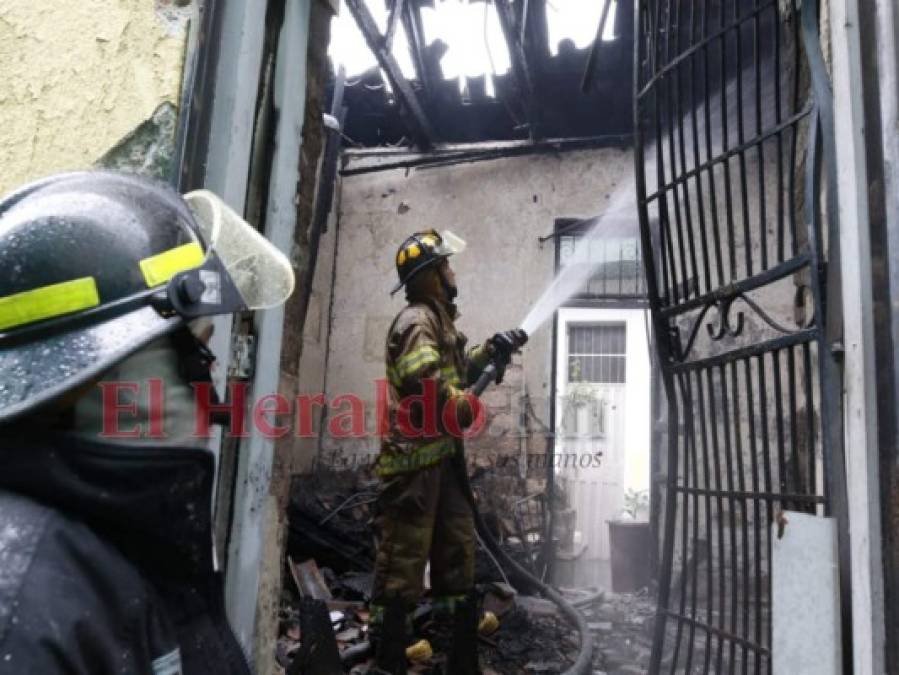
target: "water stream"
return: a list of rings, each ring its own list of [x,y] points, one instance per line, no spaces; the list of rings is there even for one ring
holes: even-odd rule
[[[705,102],[698,96],[679,121],[666,124],[663,132],[673,134],[681,143],[664,144],[660,153],[652,137],[644,149],[647,193],[657,190],[657,161],[663,161],[664,175],[669,176],[693,170],[719,156],[726,150],[739,145],[743,140],[779,123],[775,79],[767,78],[757,87],[757,74],[754,68],[747,66],[739,76],[732,76],[722,90],[716,92]],[[589,264],[592,245],[603,240],[629,237],[638,238],[639,227],[634,176],[632,171],[613,194],[606,210],[587,233],[578,238],[572,255],[524,318],[521,327],[530,335],[550,318],[558,307],[582,289],[599,270],[598,263]],[[781,99],[789,100],[790,77],[781,81]],[[714,182],[721,183],[724,164],[719,162],[713,166]],[[769,157],[778,151],[777,139],[770,139]],[[762,66],[763,71],[771,67],[766,61]]]
[[[521,328],[531,335],[550,318],[558,307],[582,289],[587,282],[598,272],[595,264],[590,264],[590,251],[593,244],[605,239],[637,237],[638,231],[637,213],[634,181],[632,175],[624,179],[612,195],[607,209],[584,235],[578,237],[573,252],[557,275],[535,303],[521,324]]]

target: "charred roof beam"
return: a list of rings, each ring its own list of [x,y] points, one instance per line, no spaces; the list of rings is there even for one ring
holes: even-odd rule
[[[550,51],[546,12],[547,0],[528,0],[522,11],[522,34],[526,52],[532,64],[538,64],[542,61],[548,60],[551,56]]]
[[[599,52],[601,48],[612,1],[613,0],[606,0],[601,15],[596,34],[587,62],[581,85],[581,91],[586,94],[592,85],[597,73],[599,58]]]
[[[524,45],[519,33],[518,21],[514,9],[508,0],[493,0],[504,36],[507,43],[511,59],[513,76],[518,97],[526,115],[530,136],[534,140],[539,139],[538,108],[532,71]]]
[[[387,50],[392,50],[392,46],[395,34],[406,3],[405,0],[393,0],[388,20],[387,29],[384,38],[384,43]]]
[[[423,22],[421,17],[420,10],[416,3],[411,0],[405,3],[401,16],[409,45],[416,74],[425,92],[434,92],[435,77],[431,70],[425,54],[426,40],[424,34]]]
[[[346,5],[353,16],[369,47],[388,79],[399,102],[411,134],[419,147],[424,151],[431,148],[435,135],[433,129],[417,96],[410,83],[404,76],[385,39],[380,33],[376,23],[364,0],[346,0]],[[408,6],[407,2],[402,4]]]

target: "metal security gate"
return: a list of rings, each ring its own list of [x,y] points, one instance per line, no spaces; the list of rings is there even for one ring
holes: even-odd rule
[[[771,553],[778,526],[785,527],[784,510],[837,517],[842,573],[846,571],[843,459],[839,383],[839,309],[825,291],[829,283],[839,292],[832,270],[837,270],[833,204],[824,209],[821,186],[833,170],[831,103],[818,41],[816,4],[805,0],[802,9],[791,0],[639,0],[635,39],[636,73],[637,186],[647,282],[668,403],[668,447],[659,599],[651,672],[771,672]]]

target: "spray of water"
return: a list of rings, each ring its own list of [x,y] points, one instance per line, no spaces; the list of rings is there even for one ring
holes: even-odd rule
[[[713,93],[707,103],[699,97],[681,119],[664,130],[664,134],[673,134],[681,143],[663,144],[661,154],[652,139],[644,149],[646,187],[649,194],[657,190],[657,161],[662,160],[665,177],[692,170],[740,143],[744,137],[748,138],[777,123],[777,114],[774,78],[768,77],[759,83],[754,68],[748,67],[738,77],[733,73],[724,88]],[[582,289],[599,270],[596,264],[588,264],[593,243],[608,239],[638,236],[638,218],[634,174],[622,179],[605,212],[585,235],[579,238],[572,255],[523,320],[521,326],[529,335],[546,322],[560,305]],[[788,100],[790,78],[781,78],[781,99]],[[712,167],[716,184],[724,180],[722,162]],[[741,122],[743,127],[741,136],[739,131]]]
[[[620,186],[612,195],[607,209],[596,221],[589,231],[578,239],[573,252],[565,264],[531,309],[521,324],[521,328],[530,335],[550,318],[559,306],[578,292],[597,272],[596,264],[590,264],[589,254],[594,242],[612,238],[629,238],[637,236],[638,230],[634,177],[630,175],[621,181]]]

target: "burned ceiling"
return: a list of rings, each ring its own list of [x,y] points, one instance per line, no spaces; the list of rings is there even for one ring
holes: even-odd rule
[[[426,150],[435,144],[532,139],[591,138],[616,144],[628,141],[632,127],[633,52],[633,4],[619,1],[615,12],[607,11],[614,0],[598,0],[606,5],[597,28],[597,37],[604,33],[603,19],[613,23],[614,40],[596,40],[585,49],[578,49],[570,39],[559,42],[557,55],[551,53],[547,25],[547,0],[493,0],[509,53],[511,68],[505,74],[468,77],[461,91],[458,79],[444,79],[440,63],[449,46],[440,39],[427,41],[421,17],[421,7],[434,5],[434,0],[387,0],[389,12],[386,29],[382,34],[365,0],[345,0],[346,8],[352,15],[380,65],[345,81],[343,95],[348,114],[344,130],[347,143],[360,146],[413,145]],[[400,24],[407,38],[416,75],[406,78],[394,58],[394,37]],[[488,92],[487,77],[492,77],[493,92]]]

